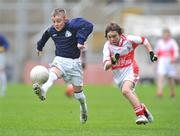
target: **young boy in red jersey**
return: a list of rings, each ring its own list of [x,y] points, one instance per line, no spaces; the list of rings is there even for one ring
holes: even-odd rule
[[[175,97],[176,96],[175,85],[175,79],[174,79],[176,74],[176,70],[175,65],[177,57],[178,59],[179,53],[179,48],[177,43],[175,39],[171,37],[171,33],[169,29],[167,28],[165,29],[163,29],[162,36],[162,38],[158,40],[156,47],[156,52],[159,59],[158,58],[157,69],[158,78],[157,87],[157,96],[161,98],[163,95],[163,84],[166,77],[168,77],[168,81],[170,88],[170,95],[171,97]]]
[[[121,89],[124,96],[125,96],[132,106],[137,116],[136,123],[137,124],[145,124],[153,121],[153,117],[151,113],[149,112],[144,104],[142,104],[135,93],[135,86],[139,78],[138,74],[139,72],[138,66],[134,58],[134,52],[137,46],[142,45],[146,46],[148,53],[149,51],[151,61],[153,62],[157,60],[157,57],[155,56],[151,45],[146,38],[139,36],[131,35],[125,36],[122,34],[123,30],[118,24],[114,23],[110,23],[106,28],[105,32],[105,36],[107,39],[103,49],[103,59],[104,69],[107,70],[112,69],[114,82],[115,82],[117,86]]]

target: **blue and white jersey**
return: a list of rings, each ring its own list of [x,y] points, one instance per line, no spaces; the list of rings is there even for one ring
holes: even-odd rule
[[[68,20],[66,23],[63,29],[59,31],[57,31],[54,27],[54,26],[49,27],[43,34],[41,39],[38,41],[37,46],[37,50],[42,51],[44,46],[48,39],[51,37],[54,42],[55,46],[55,55],[58,56],[62,57],[75,59],[80,57],[80,51],[78,47],[77,46],[78,43],[83,44],[85,42],[92,31],[93,29],[93,24],[89,22],[82,18],[74,18],[76,19]]]
[[[0,34],[0,71],[4,69],[5,69],[6,63],[6,58],[5,51],[7,51],[9,47],[9,45],[8,41],[4,35]]]

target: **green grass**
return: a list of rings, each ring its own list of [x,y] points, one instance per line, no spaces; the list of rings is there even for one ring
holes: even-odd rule
[[[155,97],[155,86],[137,86],[136,91],[139,97],[149,108],[154,115],[155,121],[150,124],[139,126],[135,124],[135,117],[134,112],[127,101],[115,87],[111,86],[86,86],[84,87],[88,102],[89,112],[88,122],[82,126],[79,121],[79,103],[74,99],[67,98],[64,94],[65,85],[54,86],[49,90],[46,102],[42,102],[32,93],[31,86],[19,84],[20,85],[8,85],[7,97],[0,98],[0,136],[179,136],[180,132],[180,86],[177,86],[177,95],[176,99],[170,99],[168,90],[166,87],[164,97],[160,100]]]

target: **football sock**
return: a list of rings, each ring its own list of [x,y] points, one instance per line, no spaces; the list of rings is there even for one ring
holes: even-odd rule
[[[144,115],[144,108],[140,103],[140,105],[134,108],[135,112],[137,116],[142,115]]]
[[[53,85],[54,81],[56,81],[58,79],[57,75],[53,72],[50,71],[49,73],[49,77],[48,81],[44,84],[42,86],[42,90],[46,93],[51,86]]]
[[[5,73],[4,72],[0,74],[0,83],[1,89],[0,87],[1,91],[0,89],[1,93],[0,95],[2,96],[5,96],[7,84],[7,81]]]
[[[86,97],[83,92],[83,91],[79,92],[75,92],[74,95],[74,96],[80,103],[83,111],[86,110],[87,110],[86,107]]]

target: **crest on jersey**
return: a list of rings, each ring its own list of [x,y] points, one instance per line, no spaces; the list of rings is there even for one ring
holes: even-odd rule
[[[65,37],[69,37],[73,35],[72,34],[71,32],[67,30],[65,33]]]
[[[58,35],[56,34],[51,35],[54,37],[55,37]]]

